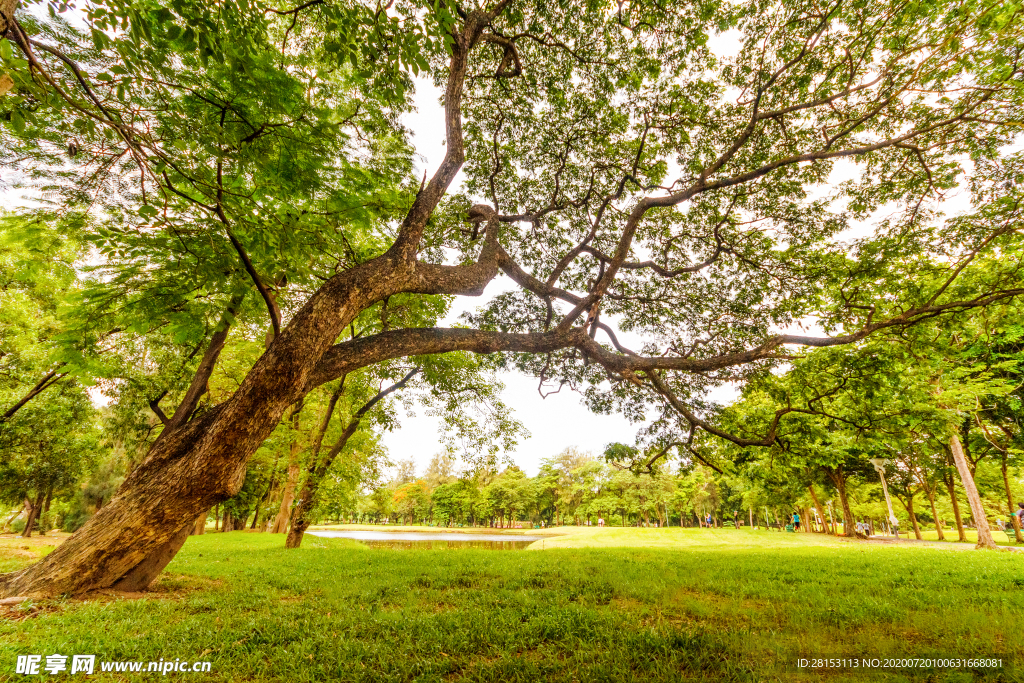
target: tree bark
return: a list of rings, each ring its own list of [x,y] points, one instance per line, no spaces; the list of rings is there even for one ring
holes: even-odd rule
[[[977,548],[997,549],[997,547],[991,533],[984,507],[970,470],[958,435],[954,432],[950,438],[950,447],[952,454],[966,492],[975,522],[978,534]]]
[[[18,0],[0,0],[0,38],[6,37],[7,32],[14,23],[14,15],[18,5]]]
[[[186,524],[165,542],[154,552],[147,553],[143,560],[130,569],[125,575],[112,585],[112,589],[129,592],[137,592],[146,589],[173,558],[184,544],[187,539],[193,524]]]
[[[208,512],[199,515],[196,520],[193,531],[192,530],[192,535],[200,535],[205,534],[208,515]]]

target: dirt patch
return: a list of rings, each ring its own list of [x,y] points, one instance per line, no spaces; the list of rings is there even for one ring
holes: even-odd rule
[[[180,600],[197,591],[218,589],[224,585],[224,580],[185,575],[164,574],[149,588],[143,591],[121,591],[106,589],[87,592],[65,600],[31,600],[16,606],[0,607],[0,619],[19,620],[40,614],[60,611],[64,606],[78,603],[95,602],[105,603],[126,600],[150,599],[155,600]]]
[[[61,610],[61,604],[51,601],[40,601],[38,602],[29,600],[18,605],[8,606],[0,606],[0,620],[18,622],[33,617],[49,613],[55,613]]]
[[[43,536],[35,535],[28,538],[24,538],[16,534],[0,534],[0,549],[7,557],[19,557],[38,558],[44,550],[58,546],[72,534],[52,531]]]
[[[142,591],[120,591],[108,589],[93,591],[77,596],[73,599],[82,602],[93,601],[108,602],[118,600],[161,599],[179,600],[196,591],[217,589],[224,585],[224,581],[220,579],[211,579],[196,576],[164,573],[150,587]]]

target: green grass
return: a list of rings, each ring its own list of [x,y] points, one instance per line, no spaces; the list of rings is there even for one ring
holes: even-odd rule
[[[282,536],[236,533],[191,537],[150,599],[55,602],[23,606],[28,618],[0,620],[0,677],[13,673],[16,654],[95,654],[106,660],[210,659],[211,674],[168,674],[169,678],[210,681],[645,681],[878,680],[977,681],[969,671],[798,673],[792,665],[800,657],[1000,656],[1009,661],[1024,655],[1024,556],[992,552],[956,552],[926,547],[898,547],[842,542],[813,535],[667,529],[585,529],[578,534],[546,539],[542,551],[432,550],[372,550],[352,541],[307,538],[301,551],[284,550]],[[552,548],[557,543],[634,543],[644,547]],[[139,680],[139,674],[101,674],[90,680]],[[1023,680],[1008,667],[985,680]]]

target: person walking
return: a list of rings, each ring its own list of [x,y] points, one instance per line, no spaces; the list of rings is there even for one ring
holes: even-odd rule
[[[795,512],[793,514],[793,525],[795,531],[800,531],[800,518],[799,513]]]

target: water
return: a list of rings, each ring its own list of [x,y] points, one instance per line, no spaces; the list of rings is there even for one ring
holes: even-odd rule
[[[475,534],[455,532],[390,532],[355,530],[324,530],[306,532],[312,535],[325,538],[346,538],[360,541],[371,547],[407,549],[450,549],[477,548],[503,550],[513,550],[525,548],[535,541],[545,538],[541,536],[513,535],[509,534]]]

